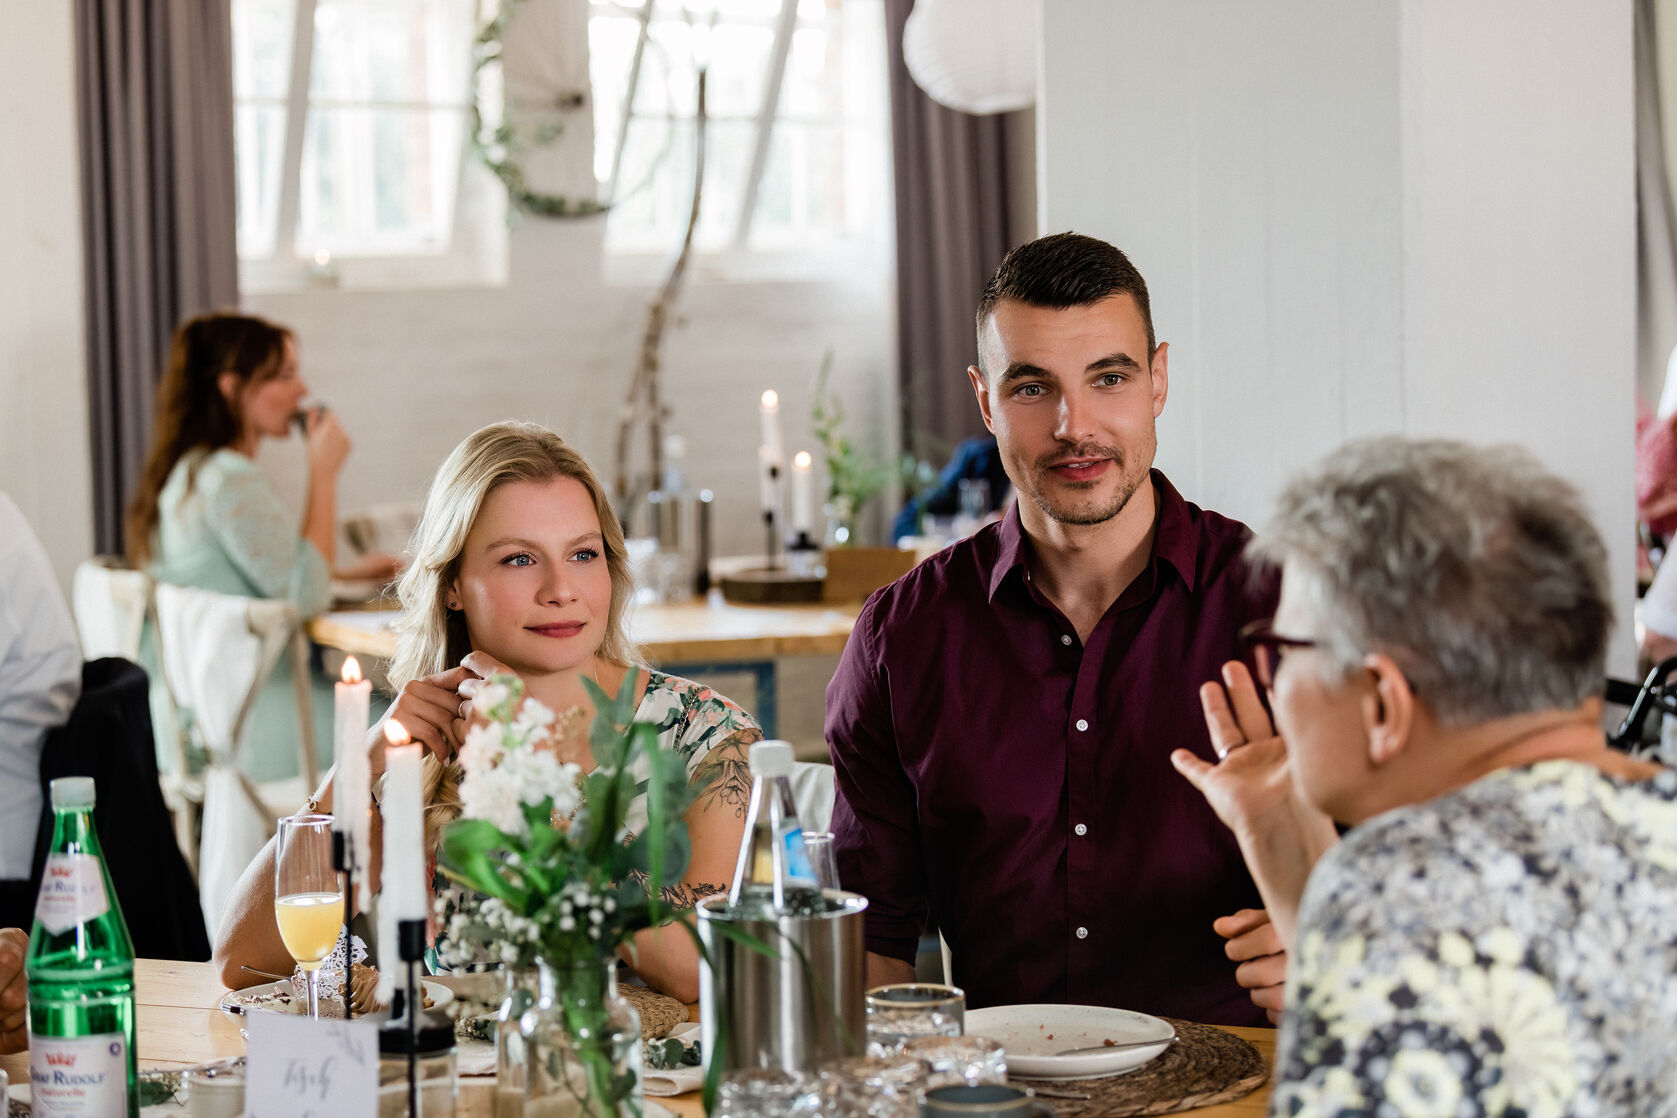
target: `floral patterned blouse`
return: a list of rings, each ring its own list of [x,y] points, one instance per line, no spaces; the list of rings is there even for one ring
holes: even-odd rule
[[[647,690],[636,710],[635,721],[655,723],[659,728],[659,748],[681,755],[690,780],[706,756],[716,748],[727,743],[737,743],[743,752],[764,736],[754,719],[734,702],[700,683],[649,669]],[[440,912],[434,904],[428,930],[427,965],[433,974],[449,970],[442,958],[442,931],[463,890],[435,868],[435,855],[429,862],[434,896],[444,898]],[[642,794],[630,802],[626,823],[630,832],[640,832],[647,824],[645,798]],[[635,775],[640,781],[650,777],[648,761],[638,758]]]
[[[1356,828],[1315,867],[1302,902],[1271,1111],[1278,1115],[1613,1115],[1677,1115],[1677,826],[1677,770],[1640,782],[1623,782],[1580,762],[1553,761],[1497,772],[1436,800],[1385,814]]]

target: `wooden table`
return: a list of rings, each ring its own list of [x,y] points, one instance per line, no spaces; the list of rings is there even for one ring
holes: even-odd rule
[[[225,991],[210,964],[141,960],[136,963],[137,1016],[138,1020],[137,1057],[140,1068],[177,1068],[245,1054],[245,1043],[239,1034],[240,1019],[217,1008]],[[460,1080],[460,1118],[490,1118],[492,1111],[493,1079],[473,1076]],[[1209,1118],[1256,1118],[1267,1109],[1268,1091],[1266,1086],[1238,1101],[1191,1112]],[[1269,1060],[1273,1060],[1275,1030],[1232,1027],[1229,1031],[1250,1041]],[[703,1110],[697,1094],[655,1100],[682,1118],[702,1118]],[[27,1053],[0,1057],[0,1063],[16,1085],[29,1082]]]
[[[767,737],[775,737],[777,701],[775,671],[776,658],[803,655],[835,655],[842,652],[860,609],[859,603],[774,606],[753,606],[728,603],[714,589],[707,598],[673,604],[647,604],[631,607],[626,619],[629,636],[651,663],[672,672],[701,679],[721,671],[749,671],[756,677],[757,696],[755,714]],[[307,634],[317,644],[375,660],[389,660],[395,653],[396,637],[390,626],[397,615],[395,610],[361,609],[327,612],[306,623]]]

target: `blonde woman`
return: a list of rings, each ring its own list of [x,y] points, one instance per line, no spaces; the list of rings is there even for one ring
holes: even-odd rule
[[[741,708],[706,687],[644,667],[624,634],[622,618],[632,587],[621,531],[597,480],[583,459],[554,433],[535,424],[505,422],[482,428],[453,451],[435,477],[411,545],[410,563],[398,586],[403,621],[389,679],[399,693],[390,711],[429,752],[425,762],[426,843],[433,856],[441,827],[459,815],[457,751],[465,736],[467,702],[488,676],[501,671],[519,675],[528,693],[557,713],[554,748],[560,760],[594,768],[586,734],[594,712],[582,679],[593,679],[608,695],[630,686],[638,693],[637,719],[660,726],[660,746],[682,756],[690,778],[705,789],[687,815],[693,854],[684,879],[666,890],[669,899],[683,906],[725,890],[741,840],[750,787],[745,751],[762,733]],[[240,963],[272,971],[291,968],[272,916],[272,845],[247,873],[215,950],[224,981],[238,985]],[[641,932],[635,939],[634,965],[648,984],[689,1002],[698,997],[698,954],[685,930],[673,926]],[[374,731],[373,770],[382,769],[382,736]],[[630,823],[644,825],[644,807],[635,805]]]

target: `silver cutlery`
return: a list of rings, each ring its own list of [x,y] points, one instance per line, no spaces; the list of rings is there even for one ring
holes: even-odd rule
[[[1098,1054],[1129,1049],[1174,1044],[1177,1038],[1173,1036],[1166,1039],[1103,1044],[1069,1049],[1053,1053],[1057,1057],[1062,1057]]]
[[[289,981],[292,976],[288,974],[284,975],[265,971],[245,965],[241,965],[241,969],[251,974],[277,981]]]
[[[1021,1084],[1031,1090],[1036,1097],[1045,1098],[1084,1101],[1090,1100],[1092,1096],[1087,1093],[1083,1093],[1038,1087],[1034,1084]]]

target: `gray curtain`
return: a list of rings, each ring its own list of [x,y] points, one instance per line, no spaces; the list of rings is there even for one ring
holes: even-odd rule
[[[1637,381],[1640,397],[1663,415],[1677,408],[1677,385],[1666,384],[1667,361],[1677,343],[1677,222],[1666,171],[1655,38],[1655,0],[1637,0],[1634,16],[1636,158],[1638,210],[1638,360]]]
[[[122,551],[122,515],[149,446],[157,382],[176,323],[201,311],[238,304],[230,7],[227,0],[76,0],[75,19],[85,241],[90,419],[92,431],[96,547],[107,554]]]
[[[953,441],[985,431],[964,370],[976,360],[973,315],[984,285],[1015,240],[1010,225],[1006,122],[1002,116],[976,117],[937,105],[912,80],[902,58],[902,32],[914,0],[885,0],[893,142],[897,252],[898,352],[902,391],[902,428],[906,451],[942,460]]]

